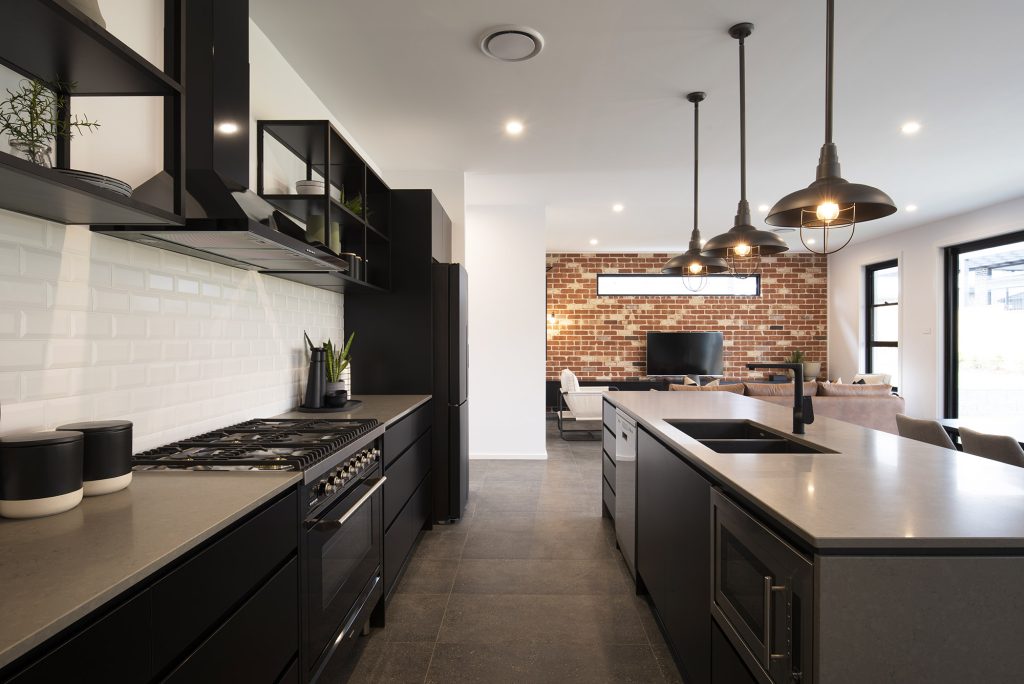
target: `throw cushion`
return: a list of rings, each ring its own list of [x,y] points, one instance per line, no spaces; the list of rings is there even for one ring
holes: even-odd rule
[[[794,387],[795,383],[745,383],[745,394],[749,396],[792,396],[794,392]],[[803,392],[804,396],[816,396],[818,389],[818,383],[812,380],[803,383]]]
[[[677,384],[669,384],[669,391],[720,391],[731,392],[737,394],[743,394],[743,384],[717,385],[694,386]]]
[[[819,396],[886,396],[892,394],[892,389],[891,385],[861,385],[830,383],[820,383],[819,392]]]

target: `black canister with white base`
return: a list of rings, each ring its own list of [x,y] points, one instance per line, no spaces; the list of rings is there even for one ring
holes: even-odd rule
[[[85,496],[95,496],[107,494],[122,490],[131,484],[132,477],[132,430],[133,424],[129,421],[113,420],[74,423],[60,426],[59,430],[79,431],[84,434],[83,480]]]
[[[81,502],[83,495],[83,433],[75,431],[51,431],[14,434],[0,437],[0,516],[8,518],[31,518],[52,515],[72,509]]]

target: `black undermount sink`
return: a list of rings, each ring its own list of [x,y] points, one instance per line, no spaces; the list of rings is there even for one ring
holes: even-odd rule
[[[837,453],[825,448],[794,440],[789,437],[747,420],[667,420],[669,424],[717,453],[792,454]]]

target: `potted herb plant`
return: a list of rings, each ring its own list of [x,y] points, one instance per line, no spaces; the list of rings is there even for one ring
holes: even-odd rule
[[[329,338],[324,344],[326,355],[326,370],[327,380],[325,400],[328,405],[336,404],[342,404],[349,398],[345,380],[346,370],[350,369],[351,357],[351,348],[356,334],[352,332],[343,348],[338,349]]]
[[[810,362],[806,360],[806,355],[801,350],[795,350],[783,361],[786,363],[797,363],[802,364],[803,368],[804,381],[816,379],[820,373],[821,369],[821,362]],[[792,377],[792,370],[789,375]]]
[[[8,135],[11,147],[15,153],[32,162],[45,167],[52,167],[53,144],[59,138],[72,138],[74,134],[101,127],[99,122],[75,115],[63,120],[58,113],[68,106],[68,92],[74,89],[75,83],[55,82],[55,90],[40,81],[26,79],[21,81],[16,89],[6,89],[7,97],[0,102],[0,132]]]

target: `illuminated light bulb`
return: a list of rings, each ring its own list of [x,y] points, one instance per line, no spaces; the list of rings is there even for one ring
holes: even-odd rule
[[[624,211],[624,205],[620,203],[617,203],[612,205],[612,210],[617,213],[620,213]]]
[[[506,133],[513,136],[517,136],[523,133],[525,126],[521,121],[515,120],[509,120],[505,125],[505,129]]]
[[[694,262],[689,265],[689,269],[690,273],[695,274],[699,274],[702,270],[702,264]]]
[[[816,209],[816,215],[819,220],[830,222],[835,220],[839,216],[840,210],[838,204],[831,202],[822,202]]]
[[[233,122],[227,121],[229,122],[224,122],[218,125],[217,128],[219,132],[230,135],[238,132],[239,128],[238,124]]]
[[[737,256],[744,257],[748,256],[751,252],[751,246],[747,244],[742,243],[738,244],[734,247],[734,252]]]

